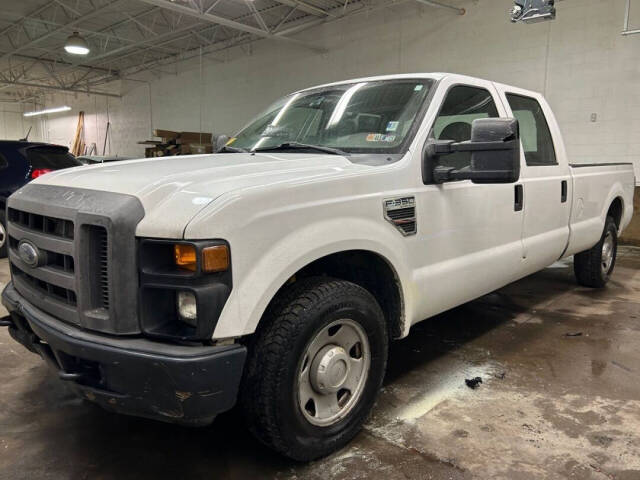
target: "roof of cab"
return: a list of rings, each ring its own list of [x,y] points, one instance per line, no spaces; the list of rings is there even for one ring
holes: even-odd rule
[[[400,79],[412,79],[421,78],[439,80],[450,74],[442,73],[410,73],[408,74],[395,74],[376,76],[359,78],[340,81],[319,85],[317,85],[300,90],[294,93],[303,92],[309,90],[331,86],[354,83]]]
[[[422,72],[420,73],[392,74],[351,79],[314,86],[299,90],[297,93],[324,87],[356,83],[399,79],[416,79],[420,78],[431,79],[438,81],[447,77],[452,77],[461,82],[472,79],[479,80],[480,78],[461,74],[442,72]],[[523,89],[517,87],[499,83],[488,79],[480,79],[493,83],[494,85],[508,89],[517,89],[522,92],[531,93],[537,95],[541,95],[540,93]]]

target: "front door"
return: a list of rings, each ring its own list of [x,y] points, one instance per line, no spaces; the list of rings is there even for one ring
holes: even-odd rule
[[[416,255],[419,259],[419,267],[416,273],[416,284],[420,291],[417,314],[425,318],[487,293],[508,283],[518,277],[522,260],[522,234],[523,212],[517,205],[517,184],[476,184],[466,180],[423,186],[418,192],[417,199],[418,233]],[[479,118],[496,117],[507,117],[506,111],[497,96],[497,91],[491,82],[471,80],[463,84],[445,80],[439,86],[439,93],[434,98],[435,103],[441,98],[441,107],[429,134],[429,138],[459,142],[470,140],[472,121]],[[440,164],[461,168],[470,164],[471,154],[466,152],[457,152],[440,158]]]

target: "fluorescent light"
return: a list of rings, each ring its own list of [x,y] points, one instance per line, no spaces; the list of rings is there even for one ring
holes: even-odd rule
[[[55,113],[67,111],[71,110],[71,107],[67,106],[60,106],[62,107],[58,107],[41,110],[38,111],[26,112],[22,116],[27,117],[42,115],[51,113]]]
[[[84,55],[88,54],[90,50],[88,45],[85,39],[77,32],[73,32],[72,36],[69,36],[65,45],[64,48],[68,53],[76,55]]]
[[[85,47],[79,46],[70,45],[66,45],[64,48],[68,53],[78,55],[85,55],[89,53],[89,49]]]

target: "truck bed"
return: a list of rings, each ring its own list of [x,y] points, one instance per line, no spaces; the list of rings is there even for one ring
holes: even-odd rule
[[[635,183],[633,164],[629,163],[597,163],[581,164],[570,164],[572,180],[572,203],[570,221],[570,235],[566,255],[571,255],[592,247],[600,238],[609,208],[616,197],[621,197],[623,201],[618,225],[621,232],[630,222],[633,214],[633,198]]]

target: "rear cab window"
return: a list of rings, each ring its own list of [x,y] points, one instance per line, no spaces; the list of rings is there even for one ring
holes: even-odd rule
[[[514,116],[519,122],[520,135],[527,166],[548,166],[557,165],[556,155],[550,130],[545,116],[541,106],[537,100],[533,98],[514,94],[507,93],[506,97]]]
[[[74,167],[82,165],[66,148],[53,146],[33,146],[25,149],[25,154],[33,170],[47,169],[54,170]]]

